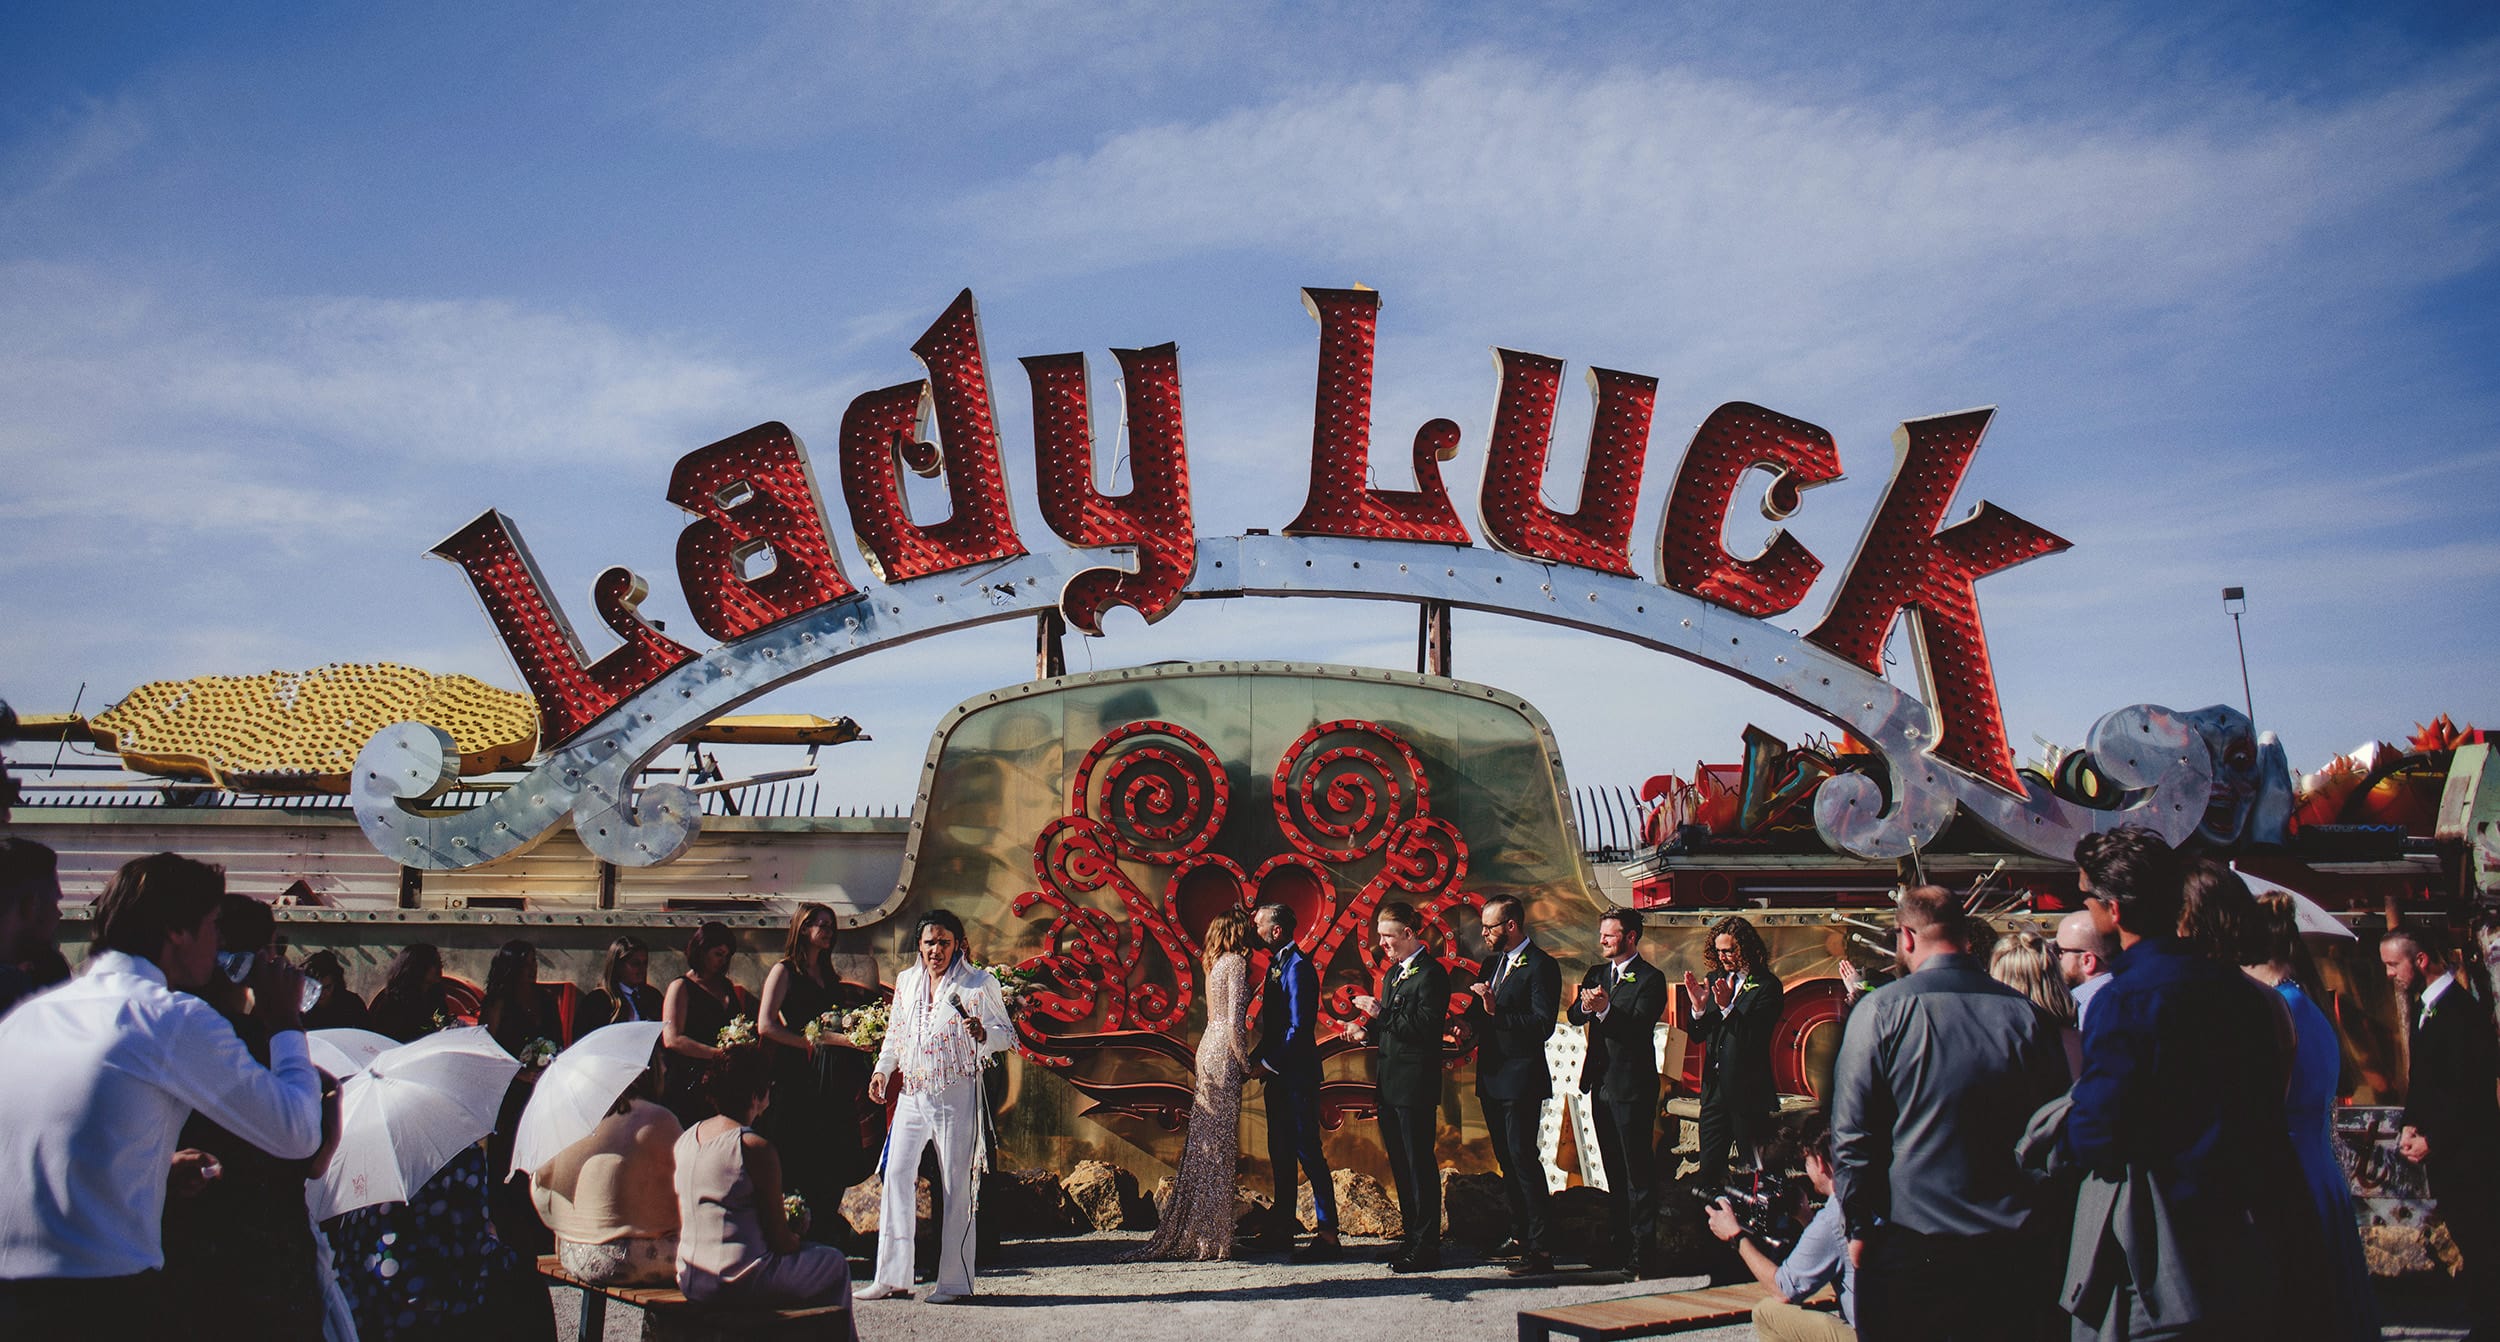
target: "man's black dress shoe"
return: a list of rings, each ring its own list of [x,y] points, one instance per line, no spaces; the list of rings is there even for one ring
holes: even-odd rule
[[[1511,1277],[1526,1277],[1552,1274],[1555,1269],[1551,1256],[1543,1250],[1532,1250],[1526,1252],[1506,1270]]]
[[[1498,1245],[1488,1251],[1488,1257],[1498,1259],[1518,1257],[1527,1250],[1518,1237],[1514,1236],[1504,1240]]]
[[[1344,1255],[1341,1245],[1335,1239],[1315,1239],[1311,1244],[1290,1252],[1289,1261],[1296,1264],[1326,1263],[1340,1261]]]
[[[1407,1256],[1393,1260],[1390,1266],[1393,1273],[1406,1274],[1438,1271],[1442,1265],[1438,1251]]]

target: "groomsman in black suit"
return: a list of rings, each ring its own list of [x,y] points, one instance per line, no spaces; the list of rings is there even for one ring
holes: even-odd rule
[[[1541,1112],[1553,1089],[1545,1051],[1560,1009],[1560,968],[1551,956],[1526,937],[1521,900],[1500,894],[1484,901],[1478,920],[1485,951],[1466,1017],[1475,1026],[1477,1089],[1511,1213],[1519,1259],[1508,1271],[1515,1277],[1553,1272],[1547,1241],[1547,1211],[1550,1194],[1537,1140]]]
[[[1694,1001],[1693,1033],[1706,1039],[1699,1124],[1698,1187],[1715,1193],[1725,1182],[1731,1143],[1752,1163],[1761,1141],[1774,1129],[1779,1098],[1771,1067],[1771,1039],[1783,1007],[1783,987],[1770,967],[1767,948],[1754,927],[1741,916],[1729,915],[1710,928],[1710,960],[1714,970],[1706,988],[1688,972],[1684,982]]]
[[[2495,1099],[2495,1073],[2500,1072],[2491,1017],[2445,960],[2445,942],[2434,929],[2417,927],[2389,930],[2380,943],[2380,958],[2408,1011],[2410,1038],[2408,1079],[2398,1152],[2423,1167],[2439,1212],[2464,1263],[2460,1275],[2471,1301],[2473,1325],[2468,1342],[2500,1342],[2500,1100]]]
[[[1423,944],[1421,919],[1410,903],[1394,902],[1380,906],[1375,926],[1384,970],[1380,996],[1357,996],[1355,1006],[1367,1018],[1348,1030],[1358,1043],[1371,1043],[1377,1047],[1376,1083],[1382,1141],[1395,1178],[1405,1238],[1390,1267],[1397,1273],[1430,1272],[1440,1268],[1440,1183],[1435,1148],[1436,1121],[1441,1092],[1442,1046],[1449,999],[1448,973]]]
[[[1614,1253],[1601,1253],[1599,1267],[1625,1267],[1634,1280],[1656,1275],[1656,1265],[1648,1260],[1657,1218],[1654,1133],[1660,1092],[1654,1029],[1664,1012],[1668,990],[1664,974],[1638,955],[1644,921],[1636,910],[1616,909],[1601,917],[1598,946],[1604,959],[1585,973],[1568,1014],[1572,1024],[1587,1028],[1587,1050],[1578,1088],[1591,1096],[1602,1164],[1607,1178]]]

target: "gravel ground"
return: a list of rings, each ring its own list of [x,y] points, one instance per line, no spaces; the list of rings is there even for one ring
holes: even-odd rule
[[[1148,1238],[1142,1233],[1102,1233],[1081,1238],[1010,1243],[998,1263],[981,1266],[974,1299],[948,1306],[898,1299],[858,1304],[859,1330],[864,1342],[905,1342],[912,1339],[1013,1339],[1017,1342],[1098,1342],[1105,1338],[1216,1338],[1228,1336],[1359,1337],[1368,1342],[1446,1342],[1459,1338],[1515,1339],[1518,1311],[1703,1285],[1701,1277],[1626,1284],[1619,1275],[1569,1271],[1529,1282],[1515,1281],[1499,1265],[1456,1252],[1444,1254],[1450,1265],[1437,1273],[1395,1276],[1386,1268],[1391,1242],[1348,1239],[1348,1260],[1333,1265],[1294,1266],[1276,1257],[1229,1262],[1124,1264],[1113,1261]],[[607,1342],[631,1342],[641,1336],[639,1311],[611,1304],[605,1335]],[[556,1292],[559,1337],[574,1337],[576,1291]],[[1748,1338],[1751,1330],[1741,1327],[1684,1335],[1707,1342]]]
[[[1700,1286],[1702,1278],[1674,1278],[1628,1285],[1617,1275],[1566,1272],[1529,1282],[1514,1281],[1498,1265],[1455,1253],[1438,1273],[1400,1277],[1387,1272],[1388,1242],[1348,1240],[1349,1260],[1325,1266],[1292,1266],[1275,1257],[1233,1262],[1122,1264],[1112,1260],[1147,1236],[1109,1232],[1075,1239],[1008,1244],[1000,1262],[982,1267],[974,1299],[949,1306],[900,1299],[861,1303],[857,1310],[863,1342],[976,1342],[1098,1342],[1102,1339],[1291,1338],[1356,1337],[1368,1342],[1433,1342],[1516,1338],[1519,1311]],[[2457,1339],[2467,1331],[2452,1294],[2388,1290],[2381,1295],[2385,1338]],[[632,1342],[642,1336],[639,1311],[611,1304],[605,1342]],[[561,1289],[555,1294],[559,1338],[575,1337],[576,1292]],[[1743,1324],[1678,1335],[1692,1342],[1743,1342],[1752,1332]]]

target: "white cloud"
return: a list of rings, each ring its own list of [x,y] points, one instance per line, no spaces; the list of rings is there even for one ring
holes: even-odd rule
[[[0,511],[12,520],[92,523],[100,505],[135,532],[238,531],[315,541],[368,531],[381,516],[376,500],[397,477],[446,465],[591,463],[650,469],[754,420],[759,407],[822,396],[813,389],[786,394],[728,358],[665,336],[628,332],[594,319],[488,299],[421,301],[342,297],[224,302],[198,295],[170,296],[87,269],[26,263],[0,268],[0,396],[11,408],[0,428],[0,464],[13,482]],[[22,531],[6,559],[23,559],[35,548]]]
[[[89,99],[55,112],[51,123],[0,164],[0,220],[59,195],[73,186],[119,165],[152,138],[153,127],[147,114],[135,99],[122,98],[106,101]]]
[[[2414,200],[2491,148],[2496,126],[2485,112],[2500,78],[2480,69],[2337,107],[2238,105],[2185,125],[1953,120],[1871,104],[1819,103],[1790,91],[1673,69],[1589,75],[1487,54],[1457,60],[1412,79],[1323,88],[1206,120],[1131,131],[962,201],[956,217],[1026,265],[1081,271],[1233,249],[1280,249],[1466,288],[1429,301],[1507,314],[1506,344],[1553,330],[1551,311],[1585,337],[1595,308],[1608,342],[1670,343],[1679,360],[1777,378],[1765,361],[1863,363],[1918,352],[1932,359],[2073,311],[2146,312],[2215,301],[2270,278],[2299,248],[2329,246],[2346,265],[2311,302],[2441,275],[2489,256],[2494,239]]]

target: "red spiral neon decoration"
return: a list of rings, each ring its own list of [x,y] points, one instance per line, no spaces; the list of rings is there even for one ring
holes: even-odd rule
[[[1405,822],[1409,795],[1416,818],[1429,814],[1429,785],[1417,756],[1405,741],[1374,723],[1348,719],[1316,725],[1287,749],[1273,776],[1272,803],[1282,835],[1298,851],[1325,861],[1356,861],[1380,850]],[[1370,739],[1312,751],[1322,738],[1342,734]],[[1395,754],[1394,766],[1380,747]]]
[[[1108,731],[1082,758],[1070,784],[1069,815],[1094,817],[1120,856],[1159,865],[1172,865],[1204,851],[1221,828],[1229,806],[1229,779],[1215,753],[1196,734],[1169,722],[1142,719]],[[1133,745],[1109,759],[1097,798],[1093,774],[1115,747],[1140,735],[1167,738]]]

